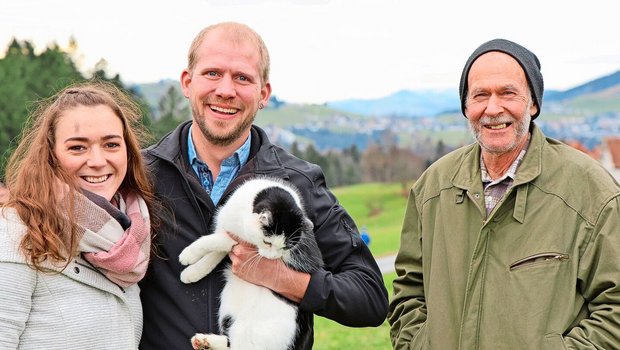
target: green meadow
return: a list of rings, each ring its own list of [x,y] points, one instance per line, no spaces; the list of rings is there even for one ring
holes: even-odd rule
[[[315,316],[315,337],[314,350],[347,350],[351,349],[360,350],[387,350],[391,349],[391,345],[389,337],[389,325],[386,320],[381,326],[374,328],[353,328],[342,326],[335,322],[319,316]],[[390,296],[392,295],[392,286],[391,281],[396,277],[396,273],[388,273],[383,276],[386,287]]]
[[[370,248],[375,258],[397,253],[399,244],[400,232],[404,214],[408,191],[411,184],[389,183],[370,183],[338,188],[334,188],[334,193],[356,222],[359,229],[365,225],[371,237]],[[368,350],[372,349],[387,350],[391,349],[389,337],[389,326],[386,320],[381,326],[374,328],[354,328],[346,327],[322,317],[315,316],[315,341],[314,350],[340,350],[351,349]],[[390,298],[392,294],[392,281],[395,277],[396,273],[388,273],[383,276]]]
[[[411,184],[391,183],[370,183],[364,184],[335,188],[334,193],[342,205],[354,219],[359,230],[365,225],[371,237],[370,250],[376,258],[396,253],[399,245],[400,233],[403,220],[407,197]]]

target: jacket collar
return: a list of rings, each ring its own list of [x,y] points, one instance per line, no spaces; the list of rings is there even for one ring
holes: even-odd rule
[[[524,219],[528,186],[519,186],[533,181],[541,174],[542,166],[543,149],[546,142],[546,137],[538,127],[532,122],[530,129],[531,136],[530,144],[524,158],[517,171],[512,187],[516,192],[516,197],[513,217],[521,223]],[[452,184],[456,187],[475,194],[479,194],[479,205],[484,205],[483,192],[480,165],[480,156],[481,148],[479,144],[475,143],[467,148],[463,154],[452,178]]]
[[[515,186],[532,181],[539,176],[542,170],[542,154],[545,137],[541,130],[533,123],[530,128],[531,136],[530,144],[527,152],[517,172],[513,186]],[[479,144],[475,143],[465,150],[460,163],[456,168],[452,181],[453,185],[463,189],[470,190],[481,187],[481,181],[480,158],[481,148]]]
[[[185,153],[186,156],[188,152],[187,147],[187,137],[192,121],[190,120],[178,125],[174,130],[163,137],[155,144],[147,148],[146,152],[155,157],[174,163],[178,163]]]
[[[546,142],[546,137],[538,127],[532,122],[531,131],[531,141],[527,152],[517,172],[513,186],[515,186],[526,183],[531,182],[541,174],[542,170],[543,149]]]
[[[276,148],[270,141],[265,131],[256,125],[252,125],[251,134],[252,132],[250,154],[247,164],[242,169],[240,174],[250,172],[248,171],[265,174],[277,172],[284,169],[281,161],[277,155]],[[187,138],[192,121],[190,120],[180,124],[171,132],[165,136],[157,143],[145,150],[153,156],[181,166],[187,163],[187,156],[188,152],[187,145]]]

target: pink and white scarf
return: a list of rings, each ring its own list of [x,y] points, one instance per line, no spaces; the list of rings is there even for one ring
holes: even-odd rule
[[[88,191],[82,190],[82,194],[77,194],[74,206],[76,224],[81,238],[77,250],[82,253],[85,259],[97,268],[110,280],[122,287],[127,287],[140,281],[145,275],[149,263],[151,241],[149,213],[145,202],[141,197],[133,193],[117,193],[116,200],[118,208],[104,198]]]

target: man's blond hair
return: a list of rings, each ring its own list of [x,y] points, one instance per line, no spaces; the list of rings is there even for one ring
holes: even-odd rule
[[[206,35],[217,29],[221,29],[229,36],[230,40],[238,43],[245,42],[249,42],[256,46],[260,56],[259,65],[259,70],[261,73],[261,86],[263,86],[269,81],[270,59],[267,47],[259,34],[245,24],[233,22],[223,22],[206,27],[200,31],[191,44],[188,55],[188,64],[187,68],[188,72],[192,73],[198,59],[198,49]]]

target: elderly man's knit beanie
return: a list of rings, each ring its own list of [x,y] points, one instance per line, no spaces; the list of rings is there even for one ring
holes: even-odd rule
[[[470,69],[474,61],[484,54],[493,51],[501,52],[507,54],[516,59],[524,71],[530,88],[533,99],[537,107],[537,113],[531,117],[533,121],[540,113],[542,105],[544,85],[543,78],[540,70],[541,66],[539,61],[535,54],[524,47],[511,41],[503,39],[494,39],[483,44],[476,49],[470,56],[465,65],[461,76],[459,92],[461,101],[461,109],[464,116],[465,114],[465,104],[468,91],[468,77]]]

